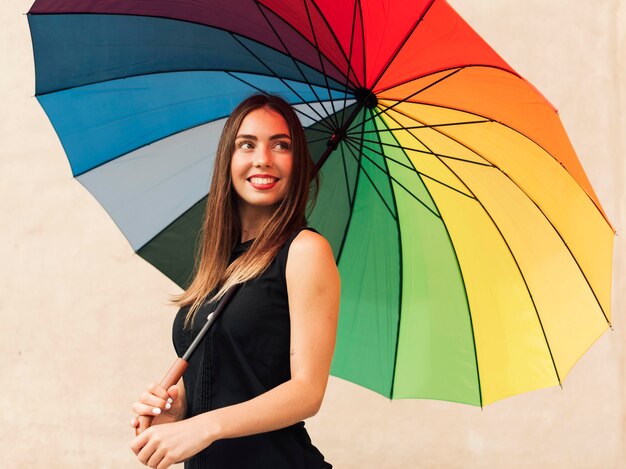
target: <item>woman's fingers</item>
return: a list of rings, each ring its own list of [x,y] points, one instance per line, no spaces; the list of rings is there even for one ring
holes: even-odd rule
[[[146,463],[145,463],[148,467],[155,468],[157,467],[163,458],[164,454],[164,449],[157,447],[156,449],[148,459]]]
[[[156,449],[156,443],[152,441],[148,441],[136,454],[139,461],[145,465],[147,465],[150,458],[154,453]]]
[[[174,462],[169,460],[166,456],[167,451],[166,447],[161,440],[158,434],[148,434],[150,435],[143,438],[137,438],[131,448],[137,456],[139,461],[151,468],[157,468],[157,467],[165,469]]]
[[[146,391],[140,397],[139,401],[144,404],[149,405],[156,407],[163,407],[166,401],[167,397],[164,399],[160,397],[158,397]]]
[[[160,407],[154,405],[150,405],[144,404],[140,402],[136,402],[132,404],[131,409],[135,414],[145,416],[151,416],[153,417],[162,413],[162,411]],[[163,409],[167,406],[163,405]]]
[[[168,391],[161,386],[155,383],[151,383],[148,387],[147,392],[144,393],[142,401],[146,404],[151,405],[159,408],[163,410],[169,410],[170,407],[173,400]]]
[[[179,391],[178,385],[172,385],[167,391],[168,396],[170,400],[170,403],[175,400],[178,399]]]
[[[134,454],[138,456],[140,452],[149,441],[149,429],[132,439],[134,440],[131,443],[130,447]]]
[[[148,392],[164,400],[167,400],[169,396],[167,391],[161,386],[160,385],[155,383],[151,383],[148,387]]]
[[[140,396],[138,400],[131,405],[131,409],[137,416],[152,417],[159,417],[154,423],[162,423],[179,420],[182,413],[182,403],[178,401],[179,391],[177,386],[175,385],[166,390],[159,385],[153,383],[148,386],[146,391]],[[137,418],[131,419],[131,427],[138,431],[145,430]]]

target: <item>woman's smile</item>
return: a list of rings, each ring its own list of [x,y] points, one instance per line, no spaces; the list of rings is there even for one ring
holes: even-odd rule
[[[275,186],[279,179],[275,177],[269,175],[261,174],[257,174],[259,175],[254,175],[248,178],[248,180],[255,189],[262,190],[269,190]]]

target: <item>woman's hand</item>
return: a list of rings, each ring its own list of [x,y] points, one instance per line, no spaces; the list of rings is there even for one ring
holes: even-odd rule
[[[154,383],[150,384],[145,392],[140,396],[138,401],[134,402],[131,407],[132,411],[139,416],[147,416],[154,417],[153,425],[175,422],[184,418],[186,410],[184,388],[181,381],[181,388],[177,385],[172,386],[166,390],[161,386]],[[134,418],[131,422],[132,427],[137,428],[139,425],[138,419]]]
[[[132,442],[130,447],[137,456],[140,462],[152,468],[165,469],[173,464],[184,461],[210,445],[215,440],[210,435],[204,422],[196,418],[190,418],[181,421],[152,426],[136,437]]]

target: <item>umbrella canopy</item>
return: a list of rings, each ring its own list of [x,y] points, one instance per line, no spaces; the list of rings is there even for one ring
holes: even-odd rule
[[[321,0],[75,1],[37,0],[29,13],[36,68],[36,94],[65,148],[74,176],[98,199],[139,254],[183,287],[189,280],[219,133],[227,116],[242,99],[257,91],[279,94],[295,107],[306,129],[309,145],[322,177],[321,191],[309,221],[331,242],[343,281],[337,346],[331,372],[391,398],[421,397],[482,405],[528,390],[560,384],[576,361],[610,324],[612,247],[614,232],[575,154],[553,106],[506,63],[442,0]]]

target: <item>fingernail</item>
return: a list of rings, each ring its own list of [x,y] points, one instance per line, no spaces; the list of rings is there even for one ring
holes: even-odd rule
[[[152,412],[154,413],[152,414],[159,415],[161,413],[161,409],[156,407],[154,408],[153,408]]]
[[[171,405],[168,401],[165,406],[165,409],[168,410],[171,408]]]
[[[131,423],[130,421],[131,427],[133,427],[135,426],[135,419],[131,419]]]
[[[168,398],[167,401],[169,404],[173,403],[173,399],[172,398]]]

